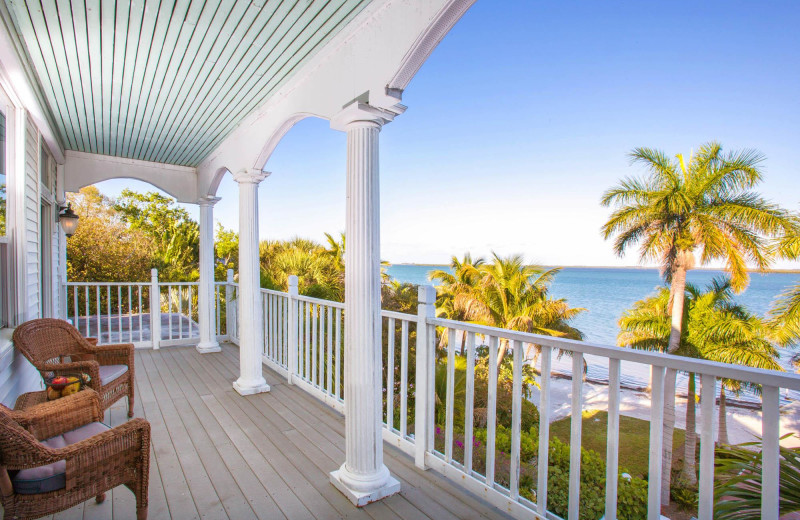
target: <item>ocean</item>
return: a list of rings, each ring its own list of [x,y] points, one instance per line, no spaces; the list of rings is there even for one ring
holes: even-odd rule
[[[566,267],[557,274],[551,289],[551,295],[556,298],[565,298],[572,307],[580,307],[588,309],[574,320],[573,325],[583,332],[587,342],[615,345],[618,331],[617,323],[623,312],[639,300],[653,294],[663,283],[657,269],[629,268]],[[734,298],[753,313],[764,315],[778,295],[791,286],[800,283],[800,273],[752,273],[748,288]],[[436,269],[449,269],[448,266],[396,264],[385,267],[387,274],[398,281],[420,285],[429,283],[427,276],[430,271]],[[646,386],[650,371],[645,366],[623,362],[623,384],[634,388]],[[725,276],[724,271],[708,270],[691,270],[687,276],[687,282],[703,287],[717,277]],[[587,357],[589,379],[601,382],[607,380],[607,359]],[[556,370],[569,372],[570,364],[568,359],[562,358],[556,365]],[[785,367],[789,369],[789,353],[782,350],[782,360]],[[741,400],[748,401],[753,400],[754,396],[743,395]],[[679,384],[685,384],[686,377],[679,378]],[[800,398],[791,391],[791,398]]]

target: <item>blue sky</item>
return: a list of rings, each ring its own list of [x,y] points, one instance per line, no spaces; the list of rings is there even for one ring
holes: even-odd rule
[[[659,148],[670,154],[687,153],[706,141],[717,140],[729,150],[755,147],[767,156],[761,194],[794,211],[800,206],[800,2],[547,2],[478,0],[430,57],[403,95],[409,109],[381,132],[382,258],[392,262],[445,263],[452,254],[522,253],[530,261],[554,265],[636,265],[638,257],[632,252],[620,260],[598,233],[610,210],[598,205],[602,192],[623,177],[642,172],[629,164],[626,154],[637,145]],[[260,185],[260,238],[283,239],[297,235],[321,240],[324,233],[345,230],[345,135],[330,129],[327,121],[307,119],[295,126],[281,142],[266,167],[274,173]],[[237,186],[227,177],[220,187],[215,220],[230,228],[238,229]],[[147,190],[150,186],[129,181],[107,181],[99,188],[113,196],[125,185]],[[782,263],[778,267],[798,267],[797,263]]]

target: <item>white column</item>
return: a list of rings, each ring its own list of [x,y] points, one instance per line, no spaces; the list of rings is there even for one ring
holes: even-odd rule
[[[346,437],[345,463],[338,470],[331,473],[331,482],[357,506],[362,506],[400,491],[400,483],[392,477],[383,462],[382,429],[380,279],[379,173],[378,156],[379,133],[383,124],[391,120],[392,115],[360,103],[354,103],[346,108],[331,124],[334,129],[347,130],[347,182],[345,276],[345,335],[344,394]]]
[[[239,292],[238,307],[239,323],[240,377],[233,384],[234,389],[242,395],[247,395],[269,391],[270,389],[262,375],[262,356],[263,334],[260,289],[260,277],[258,235],[258,200],[257,191],[259,183],[270,174],[259,170],[240,170],[232,176],[239,185]]]
[[[220,347],[216,339],[214,313],[215,300],[214,295],[214,241],[213,218],[213,207],[220,199],[216,197],[205,197],[196,201],[200,208],[199,227],[200,236],[199,251],[199,276],[198,299],[198,317],[200,332],[200,340],[196,348],[199,353],[220,352]]]

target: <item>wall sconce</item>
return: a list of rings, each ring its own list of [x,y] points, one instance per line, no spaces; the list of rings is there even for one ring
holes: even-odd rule
[[[72,211],[70,202],[65,207],[60,205],[60,211],[58,215],[58,219],[64,232],[67,237],[71,237],[75,232],[78,226],[79,216]]]

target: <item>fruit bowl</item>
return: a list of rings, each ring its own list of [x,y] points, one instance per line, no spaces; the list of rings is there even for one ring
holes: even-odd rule
[[[78,392],[84,389],[87,385],[91,378],[88,374],[78,373],[66,373],[44,378],[48,400],[52,400],[67,396]]]

